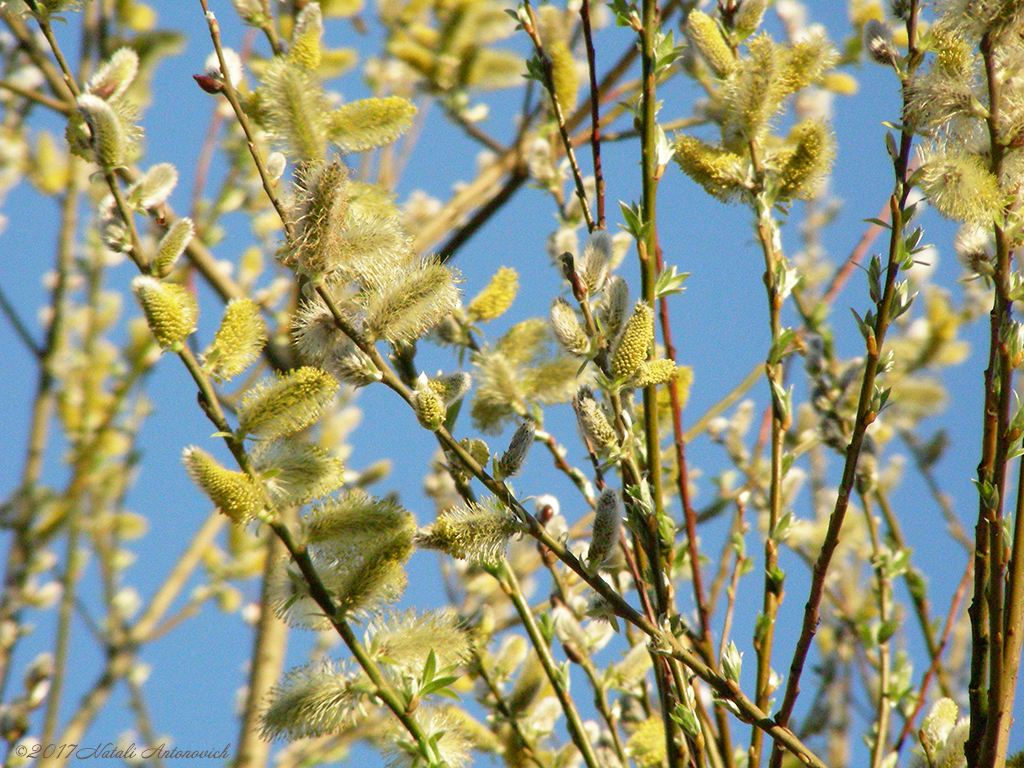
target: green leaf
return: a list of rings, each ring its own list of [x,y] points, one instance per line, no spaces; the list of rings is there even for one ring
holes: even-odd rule
[[[666,296],[681,293],[686,289],[682,286],[691,273],[678,273],[674,265],[664,270],[656,276],[654,295],[656,299]]]

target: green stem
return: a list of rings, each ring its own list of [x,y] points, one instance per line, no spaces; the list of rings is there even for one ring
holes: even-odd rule
[[[566,724],[571,739],[576,746],[588,768],[600,768],[600,764],[591,744],[576,706],[568,691],[568,680],[558,668],[551,654],[550,648],[534,618],[532,610],[523,594],[517,579],[507,560],[503,559],[497,569],[496,575],[503,590],[512,602],[524,626],[536,653],[566,717]]]

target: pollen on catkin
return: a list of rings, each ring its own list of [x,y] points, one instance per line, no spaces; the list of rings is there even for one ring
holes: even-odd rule
[[[678,369],[674,361],[666,359],[659,359],[650,361],[645,361],[638,369],[632,383],[637,389],[667,383],[677,375]]]
[[[280,144],[283,150],[291,159],[304,160],[324,157],[327,147],[327,105],[314,72],[284,56],[277,56],[267,64],[257,96],[263,124],[273,140]]]
[[[266,740],[284,736],[292,740],[329,735],[338,731],[355,716],[364,695],[364,685],[358,684],[356,678],[335,669],[331,661],[320,661],[291,671],[270,694],[271,703],[262,714],[260,733]]]
[[[183,461],[189,474],[211,500],[215,506],[235,523],[244,523],[259,516],[264,508],[261,490],[254,480],[245,473],[229,470],[223,467],[209,454],[199,448],[192,446],[185,449],[183,453]]]
[[[694,137],[682,133],[675,137],[674,148],[674,158],[684,173],[703,187],[708,194],[724,202],[732,202],[744,192],[743,157],[726,149],[711,146]]]
[[[736,66],[736,57],[724,37],[718,25],[711,17],[699,10],[693,9],[687,17],[687,32],[694,46],[716,77],[724,79],[734,71]]]
[[[573,405],[581,433],[598,453],[606,455],[618,448],[618,441],[616,435],[603,410],[594,397],[589,387],[582,387],[577,394],[573,401]]]
[[[445,406],[450,406],[465,396],[468,392],[472,383],[472,377],[466,372],[461,371],[430,379],[428,383],[430,387],[441,399]]]
[[[486,286],[469,304],[465,311],[471,322],[487,322],[500,316],[508,310],[517,295],[519,287],[518,273],[512,268],[500,267]]]
[[[831,167],[834,156],[834,149],[832,136],[826,124],[817,120],[810,119],[802,122],[793,128],[788,139],[793,147],[779,173],[779,199],[785,200],[798,199],[809,199],[816,194]]]
[[[575,60],[568,45],[569,34],[562,17],[562,11],[553,5],[543,5],[538,9],[537,16],[538,29],[545,51],[552,65],[552,77],[555,94],[563,117],[567,117],[576,104],[579,79]]]
[[[181,218],[174,221],[160,241],[152,265],[153,274],[162,278],[167,276],[172,270],[176,261],[191,241],[194,235],[194,226],[191,218]]]
[[[413,392],[413,404],[419,423],[426,429],[434,432],[442,426],[446,417],[447,410],[441,398],[434,390],[427,381],[422,381]]]
[[[497,500],[493,498],[481,504],[471,503],[467,507],[451,509],[441,513],[435,523],[420,531],[416,537],[416,544],[422,548],[439,550],[455,558],[465,560],[477,565],[492,566],[500,561],[509,538],[522,531],[522,527],[515,515]]]
[[[226,381],[244,370],[258,357],[266,339],[266,328],[258,306],[250,299],[245,297],[230,300],[226,307],[222,321],[213,341],[204,354],[204,366],[210,375]]]
[[[360,152],[393,143],[411,127],[417,110],[412,102],[402,97],[391,96],[380,98],[376,97],[350,102],[329,113],[327,120],[329,138],[344,153]]]
[[[152,333],[162,348],[173,348],[182,343],[195,329],[198,316],[198,306],[193,294],[181,285],[166,283],[150,276],[138,276],[132,280],[132,291],[143,310]]]
[[[311,3],[303,8],[296,18],[288,58],[291,62],[313,72],[320,66],[321,58],[321,41],[323,33],[323,21],[319,3]]]
[[[662,765],[665,760],[666,754],[665,732],[663,720],[659,717],[651,717],[642,722],[632,734],[626,744],[626,752],[633,760],[638,768],[649,768]]]
[[[639,300],[619,339],[611,363],[612,376],[617,380],[624,380],[632,376],[646,359],[654,339],[653,322],[653,312],[645,302]]]
[[[915,175],[916,181],[931,203],[944,217],[965,223],[985,225],[997,219],[1002,213],[1003,195],[997,179],[988,168],[986,162],[979,156],[953,150],[948,151],[943,148],[935,148],[920,153],[922,163]]]
[[[335,378],[321,369],[305,366],[289,372],[275,379],[261,383],[246,393],[239,407],[239,434],[244,435],[253,434],[265,439],[273,439],[295,433],[309,426],[319,419],[324,409],[337,392],[339,384]]]

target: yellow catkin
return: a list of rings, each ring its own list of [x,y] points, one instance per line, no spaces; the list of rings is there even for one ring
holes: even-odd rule
[[[250,298],[239,298],[228,302],[222,322],[205,357],[207,369],[214,375],[227,380],[243,371],[258,356],[266,337],[266,329],[258,307]]]
[[[518,292],[519,286],[518,274],[513,268],[501,267],[490,280],[488,284],[470,303],[466,311],[471,321],[490,321],[504,314],[512,304]]]
[[[220,465],[205,451],[194,446],[184,449],[183,460],[190,476],[202,489],[220,511],[236,523],[242,523],[255,518],[261,513],[263,507],[262,496],[259,486],[245,473],[228,470]]]
[[[736,58],[716,23],[711,17],[699,10],[693,9],[687,19],[687,32],[695,47],[714,74],[720,78],[726,78],[733,72],[736,66]]]
[[[428,430],[435,431],[441,427],[446,415],[446,410],[441,399],[429,385],[424,385],[414,390],[413,401],[419,423]]]
[[[576,63],[568,44],[568,32],[562,19],[561,12],[555,6],[542,6],[538,13],[538,26],[544,49],[552,65],[552,78],[556,97],[563,116],[567,117],[576,104],[578,87],[578,75]]]
[[[149,276],[140,276],[133,279],[132,290],[143,310],[150,328],[158,343],[165,348],[173,348],[182,343],[186,337],[194,331],[198,314],[198,306],[194,296],[181,285],[165,283]]]
[[[796,145],[779,174],[779,199],[804,199],[813,197],[831,167],[834,154],[832,138],[826,125],[816,120],[807,120],[796,126],[791,133],[790,138]]]
[[[724,149],[708,145],[694,137],[680,133],[674,140],[674,158],[684,172],[694,181],[701,185],[707,193],[724,202],[731,201],[743,191],[743,177],[740,170],[743,159],[738,155]]]
[[[634,387],[641,388],[666,383],[676,376],[678,370],[674,361],[666,359],[657,359],[659,360],[646,361],[638,368],[634,382]]]
[[[612,374],[616,380],[626,379],[633,375],[646,359],[654,338],[653,327],[653,314],[649,306],[642,301],[637,303],[633,313],[626,325],[617,345],[611,364]]]

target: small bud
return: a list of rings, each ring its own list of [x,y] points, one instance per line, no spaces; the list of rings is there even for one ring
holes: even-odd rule
[[[617,344],[611,365],[613,377],[617,380],[624,380],[632,376],[646,359],[654,338],[652,309],[645,303],[641,301],[636,304],[633,314],[627,323]]]
[[[629,292],[628,285],[625,280],[617,276],[612,276],[607,282],[598,310],[598,317],[600,321],[602,331],[607,338],[614,339],[621,330],[624,319],[629,306]]]
[[[107,102],[115,102],[119,100],[131,85],[137,74],[139,66],[139,56],[132,48],[123,47],[116,51],[108,62],[101,66],[90,79],[85,89],[85,93],[93,95]]]
[[[594,398],[589,387],[583,387],[579,391],[573,401],[573,406],[576,413],[578,425],[583,435],[597,452],[604,454],[612,452],[618,445],[616,435],[603,410]]]
[[[92,148],[95,162],[102,168],[107,170],[115,168],[122,163],[127,143],[124,125],[112,107],[106,100],[90,94],[82,94],[78,100],[78,107],[86,122],[90,131],[90,144]]]
[[[755,32],[760,25],[768,5],[768,0],[742,0],[739,8],[734,16],[733,23],[733,28],[741,37],[746,38]]]
[[[588,552],[587,561],[588,568],[593,572],[599,569],[607,560],[619,536],[619,529],[622,518],[622,508],[620,495],[615,489],[606,488],[598,498],[595,513],[591,541]]]
[[[230,471],[221,466],[205,451],[194,446],[184,449],[183,460],[189,474],[217,507],[234,522],[241,523],[255,518],[262,513],[263,507],[261,489],[246,473]]]
[[[528,452],[533,443],[536,431],[536,423],[528,419],[520,425],[514,434],[506,451],[501,457],[495,460],[495,471],[496,479],[503,480],[518,473],[522,467]]]
[[[863,31],[864,46],[871,58],[878,63],[885,65],[894,65],[898,59],[898,54],[892,43],[891,35],[887,26],[880,20],[872,18],[865,23]]]
[[[570,353],[579,356],[586,356],[590,350],[590,343],[577,317],[576,312],[569,303],[560,297],[556,297],[552,303],[550,311],[550,319],[552,330],[559,344]]]
[[[519,287],[518,275],[514,269],[501,267],[490,280],[488,284],[470,303],[467,308],[467,314],[472,322],[493,320],[506,312],[516,297]]]
[[[233,88],[237,89],[242,83],[244,76],[243,62],[237,52],[230,48],[223,48],[223,56],[227,71],[228,80]],[[207,78],[224,83],[224,73],[221,68],[220,60],[215,52],[209,55],[204,64],[204,74]]]
[[[148,169],[142,178],[129,188],[126,196],[130,205],[139,210],[148,210],[156,208],[166,202],[178,182],[178,173],[175,167],[169,163],[159,163]]]
[[[232,0],[232,4],[239,15],[246,24],[253,26],[260,26],[268,22],[273,18],[268,0]]]
[[[595,295],[603,288],[608,277],[609,270],[613,255],[613,243],[611,235],[604,229],[597,229],[590,236],[586,242],[576,267],[581,278],[587,286],[590,295]]]
[[[277,182],[282,177],[287,166],[287,161],[286,157],[283,153],[275,151],[268,156],[265,163],[267,172],[270,178],[273,182]]]
[[[419,423],[425,428],[431,431],[436,431],[443,425],[447,412],[442,399],[426,381],[421,381],[413,393],[413,403]]]
[[[266,338],[266,328],[257,305],[249,298],[240,298],[232,300],[227,304],[221,324],[211,344],[204,355],[204,367],[211,376],[223,380],[229,379],[241,372],[259,355]]]
[[[239,407],[239,435],[255,434],[264,439],[273,439],[295,433],[309,426],[319,419],[324,409],[336,393],[339,385],[336,379],[325,371],[311,367],[301,367],[268,382],[263,382],[247,392]]]
[[[717,24],[711,17],[699,10],[693,9],[687,18],[687,32],[694,46],[708,66],[717,77],[723,79],[729,76],[736,67],[736,60],[735,55],[729,46]]]
[[[742,659],[742,654],[738,649],[734,641],[730,641],[722,654],[721,661],[723,673],[728,680],[738,683],[740,679]]]
[[[220,79],[204,75],[193,74],[193,78],[204,92],[213,95],[220,94],[223,90],[223,84]]]
[[[180,285],[165,283],[155,278],[147,276],[137,276],[132,283],[132,291],[143,310],[152,333],[162,348],[174,348],[195,330],[198,313],[198,307],[193,294]]]
[[[191,241],[194,235],[194,226],[191,218],[179,218],[172,223],[158,245],[152,266],[153,273],[157,276],[162,278],[167,276],[173,269],[175,263]]]

